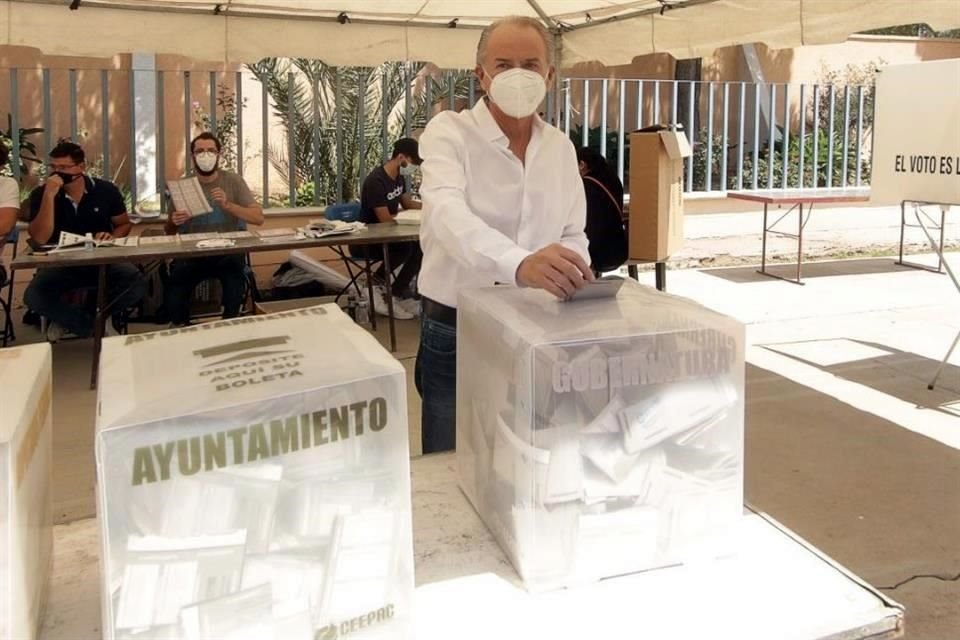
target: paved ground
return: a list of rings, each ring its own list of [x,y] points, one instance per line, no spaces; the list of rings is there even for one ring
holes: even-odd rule
[[[925,388],[960,325],[960,298],[947,277],[896,266],[889,257],[810,264],[805,287],[760,277],[752,267],[670,271],[667,288],[744,321],[748,339],[746,471],[746,498],[756,508],[768,512],[828,554],[907,607],[907,637],[913,640],[948,640],[960,629],[960,356],[955,354],[935,391]],[[55,348],[56,512],[60,521],[81,520],[93,514],[92,432],[95,398],[86,388],[89,344],[74,341]],[[899,210],[818,211],[807,227],[812,254],[821,256],[882,253],[899,240]],[[688,224],[689,245],[678,264],[696,263],[709,256],[730,256],[728,263],[750,262],[759,252],[759,217],[725,214],[694,217]],[[76,605],[76,594],[94,587],[91,574],[78,574],[69,564],[58,567],[46,637],[69,637],[51,633]],[[401,358],[411,371],[417,323],[401,323]],[[59,540],[71,545],[71,531],[91,532],[89,520],[58,529]],[[411,390],[411,445],[419,442],[417,397]],[[65,557],[83,567],[85,550],[72,548]],[[652,284],[652,274],[643,273],[641,279]],[[21,335],[27,340],[33,335],[28,327]],[[950,257],[960,267],[960,253]]]

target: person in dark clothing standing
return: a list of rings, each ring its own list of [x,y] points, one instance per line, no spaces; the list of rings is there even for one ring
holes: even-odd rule
[[[623,220],[623,208],[624,192],[622,183],[616,174],[612,171],[604,157],[594,150],[583,146],[577,152],[580,173],[582,177],[587,205],[585,232],[590,243],[588,248],[591,260],[591,268],[597,273],[615,270],[625,263],[628,256],[628,242]]]
[[[361,208],[360,221],[369,224],[383,223],[396,224],[395,218],[402,204],[403,209],[421,209],[421,203],[413,198],[407,190],[406,179],[421,163],[418,142],[411,138],[401,138],[394,143],[391,159],[371,172],[364,181],[361,192]],[[419,273],[422,257],[422,253],[418,242],[388,244],[391,268],[402,267],[393,281],[390,294],[394,296],[394,317],[401,319],[410,319],[419,315],[419,302],[414,299],[410,287],[412,279]],[[382,263],[373,276],[378,283],[374,288],[373,308],[382,315],[387,315],[385,267]],[[351,256],[378,261],[383,260],[383,245],[351,247]]]

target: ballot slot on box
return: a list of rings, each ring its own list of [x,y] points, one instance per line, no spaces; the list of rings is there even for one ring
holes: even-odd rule
[[[688,301],[627,282],[615,298],[562,303],[534,290],[494,288],[462,292],[458,305],[458,466],[463,490],[512,561],[526,587],[536,590],[566,586],[683,562],[736,527],[742,512],[743,418],[743,328],[740,323]]]
[[[175,330],[105,340],[102,359],[96,449],[102,554],[104,638],[309,640],[348,634],[356,638],[412,638],[413,567],[405,372],[399,363],[333,304]]]
[[[51,349],[47,343],[0,350],[0,638],[32,639],[38,636],[45,603],[52,558],[52,515],[51,490],[52,455],[52,378]]]

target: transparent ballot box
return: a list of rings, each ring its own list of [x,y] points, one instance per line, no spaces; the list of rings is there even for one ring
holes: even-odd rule
[[[461,292],[458,303],[457,453],[459,481],[472,504],[512,561],[527,588],[540,591],[682,562],[700,554],[718,554],[739,523],[742,509],[743,453],[744,326],[691,301],[626,281],[615,297],[562,302],[539,290],[496,287]]]
[[[101,528],[104,636],[109,639],[246,640],[308,640],[346,636],[359,639],[412,638],[413,561],[405,371],[401,365],[335,305],[327,305],[105,340],[101,361],[96,441],[97,493]]]
[[[52,381],[51,349],[47,343],[0,350],[0,638],[31,640],[38,636],[52,563],[52,513],[51,490],[52,454]]]

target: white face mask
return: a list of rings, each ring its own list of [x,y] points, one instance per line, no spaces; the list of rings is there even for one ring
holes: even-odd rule
[[[213,152],[202,152],[195,154],[195,161],[197,166],[201,171],[208,172],[213,171],[217,163],[218,155]]]
[[[520,68],[513,68],[492,77],[489,94],[494,103],[507,115],[514,118],[523,118],[533,115],[538,107],[542,102],[546,93],[546,85],[543,76],[533,71]]]
[[[400,174],[404,176],[411,176],[415,174],[417,170],[416,166],[412,164],[408,164],[408,165],[400,167]]]

